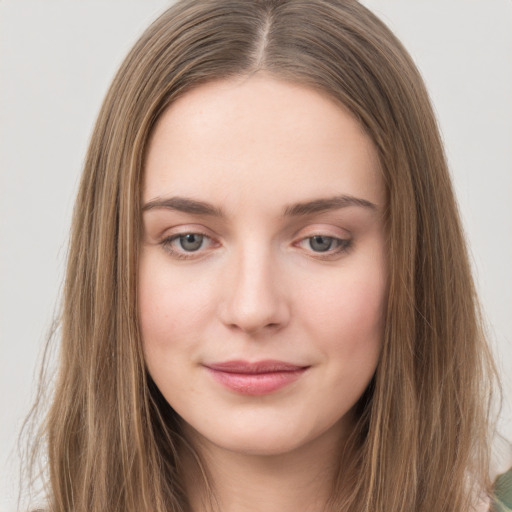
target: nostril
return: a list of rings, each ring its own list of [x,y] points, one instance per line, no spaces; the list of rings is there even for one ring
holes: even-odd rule
[[[233,322],[228,325],[232,330],[238,330],[250,334],[256,333],[260,331],[269,331],[276,330],[280,329],[282,325],[278,322],[273,322],[265,324],[264,322],[251,324],[240,322]]]

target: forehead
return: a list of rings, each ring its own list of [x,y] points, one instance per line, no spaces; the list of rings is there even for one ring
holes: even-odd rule
[[[385,198],[376,149],[360,125],[348,111],[329,97],[305,86],[289,83],[262,75],[255,75],[247,78],[214,82],[202,85],[182,96],[163,113],[151,136],[145,165],[144,200],[166,195],[211,196],[218,198],[230,205],[264,198],[268,201],[270,194],[276,203],[299,201],[308,197],[331,196],[336,193],[360,196],[381,206]]]

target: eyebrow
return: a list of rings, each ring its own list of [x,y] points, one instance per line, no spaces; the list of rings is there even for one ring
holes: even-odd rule
[[[367,200],[348,195],[341,195],[328,198],[315,199],[310,201],[302,202],[287,206],[284,211],[284,216],[305,216],[326,211],[344,208],[354,206],[372,210],[378,210],[377,205]]]
[[[142,211],[146,211],[157,208],[162,208],[169,209],[191,214],[219,217],[223,217],[225,216],[221,209],[217,208],[209,203],[188,198],[181,197],[159,198],[157,197],[144,205]]]
[[[372,210],[377,210],[377,205],[367,200],[348,195],[341,195],[328,198],[323,198],[292,204],[285,207],[283,216],[288,217],[297,217],[311,215],[317,213],[354,206]],[[143,212],[153,209],[161,208],[174,210],[195,215],[202,215],[222,218],[226,217],[225,213],[220,209],[209,203],[188,198],[180,197],[160,198],[158,197],[146,203],[143,207]]]

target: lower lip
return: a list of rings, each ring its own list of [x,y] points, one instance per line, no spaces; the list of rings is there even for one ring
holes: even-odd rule
[[[234,373],[208,368],[214,379],[229,389],[238,393],[247,395],[258,396],[275,392],[291,384],[299,379],[305,372],[306,368],[290,371],[281,371],[255,374],[245,373]]]

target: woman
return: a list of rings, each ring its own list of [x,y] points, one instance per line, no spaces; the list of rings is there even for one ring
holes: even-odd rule
[[[465,247],[439,134],[422,80],[404,48],[381,22],[357,2],[327,0],[263,1],[179,1],[146,31],[125,60],[107,96],[92,137],[75,210],[63,308],[61,367],[44,433],[48,441],[49,508],[56,511],[153,510],[195,511],[220,510],[466,511],[489,508],[489,399],[495,372],[481,328]]]

